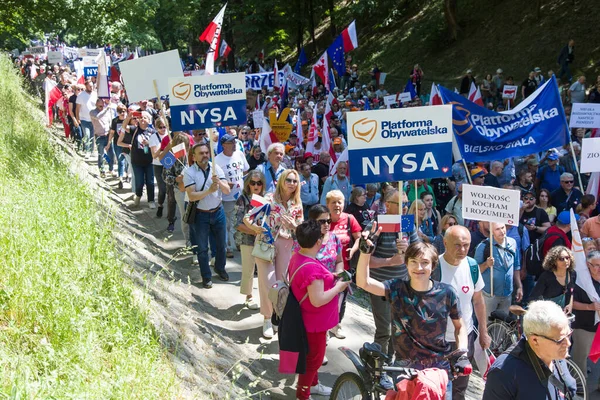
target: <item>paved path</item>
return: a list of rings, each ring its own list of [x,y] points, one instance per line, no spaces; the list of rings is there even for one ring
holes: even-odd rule
[[[227,270],[231,278],[229,282],[222,282],[215,275],[213,289],[207,290],[190,282],[200,276],[198,268],[191,266],[191,255],[182,250],[185,244],[178,222],[174,234],[167,232],[167,218],[157,219],[154,210],[149,209],[144,196],[139,207],[133,207],[133,195],[129,189],[117,190],[117,179],[100,180],[94,160],[84,161],[62,140],[53,135],[53,139],[72,165],[72,172],[80,177],[91,189],[102,208],[116,215],[115,234],[123,261],[131,267],[126,271],[136,284],[146,290],[136,290],[139,303],[146,308],[179,375],[184,382],[183,398],[233,398],[294,399],[295,376],[278,374],[278,345],[276,339],[269,341],[262,338],[262,316],[257,312],[243,308],[244,297],[239,292],[241,269],[239,252],[235,252],[235,259],[227,259]],[[348,338],[341,340],[332,337],[327,348],[328,365],[320,368],[320,381],[330,387],[341,373],[354,370],[350,361],[338,350],[338,346],[346,346],[357,351],[365,341],[372,341],[375,327],[369,310],[352,302],[347,309],[343,325]],[[483,381],[474,376],[469,388],[469,399],[481,399]],[[255,278],[254,293],[258,299],[257,282]],[[325,397],[313,396],[317,400]]]

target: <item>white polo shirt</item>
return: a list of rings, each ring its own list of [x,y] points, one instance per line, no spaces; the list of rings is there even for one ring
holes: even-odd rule
[[[462,260],[459,266],[450,265],[444,258],[443,253],[439,258],[439,268],[441,268],[441,282],[448,284],[454,287],[458,295],[462,318],[467,329],[467,335],[473,330],[473,308],[472,299],[475,292],[481,291],[484,287],[484,282],[480,272],[476,285],[474,285],[468,260],[466,258]],[[454,327],[449,318],[446,333],[446,340],[450,342],[455,342]]]
[[[208,190],[213,182],[212,178],[213,174],[211,163],[209,162],[207,170],[203,171],[196,163],[184,170],[183,176],[183,180],[185,188],[195,185],[194,191],[204,191]],[[211,193],[198,202],[197,207],[200,210],[204,210],[206,211],[214,209],[220,206],[222,202],[222,193],[220,189],[212,193]],[[225,180],[225,176],[223,170],[217,165],[215,165],[216,172],[219,179]]]

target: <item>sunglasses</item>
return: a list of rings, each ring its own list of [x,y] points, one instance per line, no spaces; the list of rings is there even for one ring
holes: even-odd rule
[[[157,129],[166,129],[166,126],[157,126]]]
[[[523,200],[528,201],[534,200],[536,198],[532,197],[524,197]]]
[[[563,344],[565,340],[570,339],[573,333],[573,330],[570,330],[570,331],[567,335],[562,338],[558,340],[553,339],[548,337],[544,335],[536,334],[532,334],[543,338],[544,338],[553,342],[558,345],[559,345]]]
[[[262,181],[258,181],[250,180],[250,183],[248,183],[252,186],[261,186],[263,185]]]
[[[458,225],[454,222],[448,222],[447,225],[449,226],[453,226]]]
[[[562,183],[572,184],[575,182],[572,180],[568,180],[570,181],[562,181]]]
[[[204,136],[207,134],[205,133],[195,133],[192,135],[197,136]]]
[[[329,224],[329,226],[332,222],[332,219],[330,218],[328,219],[322,219],[316,220],[322,225]]]
[[[285,181],[286,183],[291,184],[297,184],[298,182],[299,181],[294,179],[288,178],[286,178]]]

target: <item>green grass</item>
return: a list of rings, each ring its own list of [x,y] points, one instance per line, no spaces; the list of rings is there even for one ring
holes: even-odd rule
[[[67,167],[54,156],[60,150],[53,147],[41,122],[33,116],[40,115],[22,88],[22,83],[6,55],[0,55],[0,398],[155,399],[169,399],[180,397],[179,381],[146,315],[134,302],[132,285],[123,272],[123,265],[118,259],[112,233],[113,215],[101,211],[87,188],[67,171]]]

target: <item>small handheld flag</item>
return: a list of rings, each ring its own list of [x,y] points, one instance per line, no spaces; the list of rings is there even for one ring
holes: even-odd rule
[[[176,157],[170,152],[168,152],[161,161],[160,161],[163,166],[168,169],[172,167],[175,163],[176,161]]]

